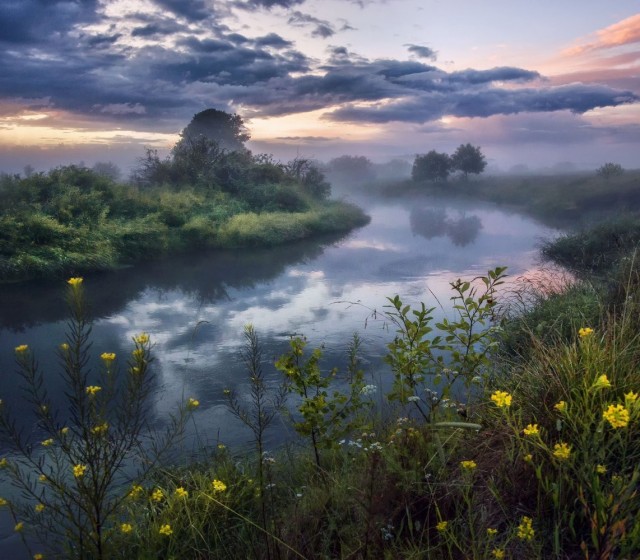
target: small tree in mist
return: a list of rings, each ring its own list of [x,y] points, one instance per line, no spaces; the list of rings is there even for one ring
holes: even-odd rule
[[[467,178],[469,174],[479,174],[483,172],[487,165],[487,161],[482,153],[480,148],[467,143],[459,146],[451,157],[451,166],[453,170],[462,172],[465,179]]]
[[[446,181],[452,169],[451,158],[445,153],[440,153],[432,149],[431,151],[423,155],[417,155],[414,161],[411,177],[415,181]]]
[[[609,162],[606,163],[596,170],[597,175],[603,179],[608,180],[614,177],[620,176],[624,173],[624,169],[620,164],[616,163]]]

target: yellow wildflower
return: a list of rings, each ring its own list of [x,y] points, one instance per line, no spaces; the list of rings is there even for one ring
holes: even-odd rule
[[[40,513],[45,510],[45,505],[41,503],[37,503],[34,508],[35,512]]]
[[[609,422],[613,428],[622,428],[627,426],[629,422],[630,416],[629,412],[623,405],[619,404],[615,405],[611,404],[603,413],[603,419]]]
[[[97,435],[101,435],[107,432],[109,427],[108,423],[107,422],[103,423],[104,424],[94,426],[91,430],[92,434]]]
[[[69,344],[65,342],[65,343],[60,344],[60,346],[59,347],[61,351],[66,352],[70,349]]]
[[[198,400],[193,398],[189,398],[187,405],[187,409],[190,410],[195,410],[199,405],[200,404]]]
[[[136,499],[144,490],[142,486],[134,484],[129,492],[127,496],[132,499]]]
[[[170,536],[173,532],[170,525],[169,524],[165,524],[161,526],[159,530],[159,534],[167,536]]]
[[[523,516],[520,525],[518,526],[517,537],[523,540],[531,541],[535,535],[535,531],[532,526],[532,518],[525,516]]]
[[[214,479],[212,483],[213,488],[214,492],[224,492],[227,488],[226,484],[220,480]]]
[[[584,338],[589,336],[593,334],[593,329],[586,327],[584,327],[579,329],[578,333],[581,338]]]
[[[35,553],[33,557],[34,560],[44,560],[45,557],[44,556],[42,553]]]
[[[67,283],[73,287],[79,286],[83,282],[83,278],[81,277],[72,277],[67,280]]]
[[[487,528],[487,536],[490,538],[492,538],[496,536],[498,531],[494,528]]]
[[[533,456],[530,452],[523,457],[524,462],[531,463],[533,460]]]
[[[143,349],[140,349],[138,348],[132,351],[133,358],[138,359],[138,360],[143,358],[145,353]]]
[[[188,496],[188,491],[187,491],[182,487],[178,487],[177,489],[176,487],[175,493],[176,497],[181,498],[187,498]]]
[[[492,555],[496,560],[500,560],[505,558],[505,553],[503,549],[499,549],[497,548],[492,550]]]
[[[106,352],[101,354],[101,359],[108,365],[115,360],[117,354],[113,353],[106,353]]]
[[[557,459],[561,460],[565,460],[569,459],[571,451],[571,447],[567,444],[563,442],[561,442],[554,445],[554,449],[553,454]]]
[[[150,338],[148,334],[144,332],[143,332],[138,335],[134,337],[134,342],[141,345],[147,344],[149,342]]]
[[[8,466],[8,462],[6,458],[7,457],[4,457],[0,459],[0,468],[5,468]]]
[[[164,493],[161,489],[157,488],[152,492],[151,497],[152,500],[158,502],[162,501],[164,497]]]
[[[537,424],[528,424],[524,429],[523,431],[524,435],[529,436],[538,436],[539,434],[539,429]]]
[[[504,391],[495,391],[491,396],[491,400],[495,403],[497,407],[502,408],[511,406],[512,396],[508,393]]]
[[[85,390],[86,394],[90,396],[94,396],[103,389],[99,386],[95,386],[91,385],[92,386],[87,386]]]
[[[436,530],[439,532],[444,532],[446,529],[448,525],[448,521],[439,521],[436,526]]]
[[[41,445],[45,447],[48,447],[54,444],[54,439],[53,441],[52,437],[41,442]]]
[[[599,376],[595,383],[593,384],[593,388],[597,389],[602,388],[610,388],[611,384],[606,374],[604,374]]]
[[[638,394],[632,391],[630,391],[624,395],[625,399],[625,406],[630,407],[628,408],[633,408],[633,406],[636,402],[638,398]]]
[[[48,481],[48,480],[46,476],[47,475],[41,474],[38,478],[40,482],[45,483]]]
[[[561,413],[565,412],[567,405],[565,401],[564,400],[560,400],[555,406],[554,404],[554,409],[557,411]]]
[[[28,345],[24,344],[23,344],[16,347],[15,346],[15,351],[17,354],[21,354],[26,353],[28,349]]]
[[[596,468],[596,472],[599,474],[605,474],[607,471],[607,469],[605,465],[598,464]]]
[[[68,434],[69,430],[69,428],[67,427],[63,427],[60,431],[61,435],[65,436],[66,435]]]
[[[133,530],[133,526],[131,524],[127,523],[122,523],[120,526],[120,531],[123,533],[129,533]]]
[[[14,531],[19,532],[23,530],[24,528],[24,522],[18,522],[14,527]]]
[[[5,499],[1,497],[0,498],[0,507],[2,507],[7,506],[9,502]]]
[[[72,467],[74,477],[78,478],[82,478],[88,468],[86,465],[80,464],[78,464]]]
[[[466,461],[461,461],[460,464],[462,468],[469,471],[473,471],[477,466],[476,462],[472,460],[464,460]]]
[[[227,448],[226,447],[224,444],[220,443],[217,446],[217,447],[219,450],[223,450]]]

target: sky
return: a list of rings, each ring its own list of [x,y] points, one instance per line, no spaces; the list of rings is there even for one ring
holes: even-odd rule
[[[40,171],[66,163],[112,161],[127,170],[151,147],[166,155],[195,113],[211,107],[241,115],[252,136],[248,148],[286,161],[298,155],[326,161],[343,154],[364,155],[379,163],[398,157],[409,159],[433,149],[450,153],[462,142],[481,146],[493,169],[505,171],[520,163],[535,168],[570,162],[578,168],[594,168],[610,160],[637,169],[640,137],[640,3],[636,0],[484,0],[175,0],[0,0],[0,170],[19,173],[27,164]]]

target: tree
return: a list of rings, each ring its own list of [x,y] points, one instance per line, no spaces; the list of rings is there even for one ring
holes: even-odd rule
[[[613,177],[621,176],[624,172],[623,167],[619,164],[610,162],[606,163],[599,168],[598,168],[596,172],[598,176],[602,177],[603,179],[607,180]]]
[[[337,182],[344,184],[362,184],[374,180],[375,174],[372,163],[366,156],[356,156],[344,155],[333,159],[329,162],[327,171],[331,178]]]
[[[92,168],[93,172],[97,174],[110,179],[115,182],[119,180],[122,174],[120,169],[115,163],[108,161],[110,162],[96,162]]]
[[[475,147],[469,143],[465,144],[461,144],[456,150],[451,158],[451,165],[453,170],[461,171],[466,179],[469,173],[478,174],[482,173],[486,167],[487,162],[479,147]]]
[[[423,155],[417,155],[414,161],[412,172],[412,180],[417,181],[427,180],[434,181],[446,181],[451,171],[451,158],[445,153],[440,153],[433,150]]]
[[[176,146],[176,149],[182,142],[189,141],[195,141],[198,137],[203,136],[210,140],[217,142],[220,148],[231,151],[241,151],[245,150],[244,143],[251,137],[244,124],[242,117],[236,114],[231,114],[215,109],[207,109],[198,113],[194,116],[189,124],[181,133],[181,139]]]

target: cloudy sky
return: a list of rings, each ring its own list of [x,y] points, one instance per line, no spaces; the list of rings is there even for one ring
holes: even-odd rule
[[[637,0],[485,0],[167,0],[0,0],[0,169],[19,172],[27,163],[44,170],[59,163],[113,161],[127,169],[147,146],[167,151],[194,114],[210,106],[242,115],[252,134],[250,149],[286,159],[297,154],[326,160],[341,154],[366,155],[376,161],[438,149],[449,152],[463,141],[481,145],[493,165],[506,169],[518,163],[547,167],[563,160],[592,168],[608,160],[639,168],[640,114],[640,8]]]

